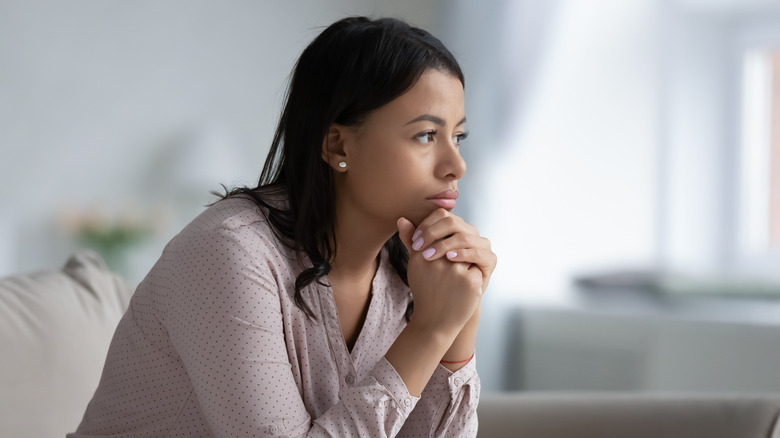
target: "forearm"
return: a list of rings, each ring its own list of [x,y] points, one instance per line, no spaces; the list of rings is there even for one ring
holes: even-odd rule
[[[480,317],[481,304],[479,304],[473,315],[458,334],[454,341],[444,355],[441,360],[447,362],[459,362],[461,363],[442,363],[442,365],[454,372],[465,366],[467,362],[461,362],[474,355],[477,330]]]
[[[386,354],[385,357],[395,369],[406,385],[410,394],[418,398],[427,384],[440,361],[452,344],[458,332],[453,330],[441,330],[428,328],[417,325],[413,319],[401,333]]]
[[[477,428],[476,409],[479,401],[480,383],[474,360],[462,364],[455,372],[445,368],[446,363],[436,368],[414,409],[406,420],[397,438],[427,436],[440,438],[449,437],[475,437]]]

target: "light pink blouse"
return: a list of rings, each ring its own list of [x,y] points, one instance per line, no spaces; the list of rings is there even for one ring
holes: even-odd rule
[[[77,431],[68,437],[264,437],[269,436],[352,437],[456,437],[476,435],[480,384],[473,360],[454,373],[439,365],[420,398],[410,395],[398,373],[383,356],[407,323],[404,316],[411,294],[390,265],[384,250],[373,283],[367,318],[351,353],[343,338],[332,293],[326,278],[304,289],[303,296],[317,317],[310,321],[293,302],[294,281],[301,270],[293,251],[278,243],[258,207],[246,199],[234,198],[216,203],[183,229],[167,246],[156,264],[138,287],[112,341],[100,383]]]

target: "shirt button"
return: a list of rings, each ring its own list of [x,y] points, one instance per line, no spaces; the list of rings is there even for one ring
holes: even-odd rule
[[[276,425],[272,425],[268,427],[270,428],[268,429],[270,434],[276,434],[278,433],[278,429]]]
[[[455,378],[454,381],[455,386],[460,386],[461,382],[460,378]]]
[[[354,383],[355,379],[353,375],[352,374],[348,374],[345,378],[345,382],[349,385],[351,385]]]
[[[411,400],[407,398],[407,399],[404,400],[404,403],[406,407],[412,406],[411,405]]]

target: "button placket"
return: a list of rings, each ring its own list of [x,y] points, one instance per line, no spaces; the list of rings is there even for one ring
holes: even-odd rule
[[[354,365],[343,337],[338,319],[338,314],[332,294],[332,289],[324,286],[317,286],[320,287],[318,296],[323,309],[330,309],[326,316],[322,316],[326,321],[325,326],[332,356],[336,363],[336,371],[339,379],[343,377],[348,386],[354,384]],[[352,382],[349,381],[351,375]],[[347,372],[346,376],[343,372]]]

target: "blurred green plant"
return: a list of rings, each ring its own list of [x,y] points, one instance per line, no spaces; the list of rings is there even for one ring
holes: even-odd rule
[[[68,208],[60,215],[60,224],[72,237],[78,246],[92,249],[99,253],[111,269],[121,273],[126,273],[126,258],[128,251],[151,238],[161,227],[165,214],[160,211],[150,214],[146,213],[140,208],[131,206],[123,209],[113,214],[108,214],[106,208],[96,207],[82,209]]]

